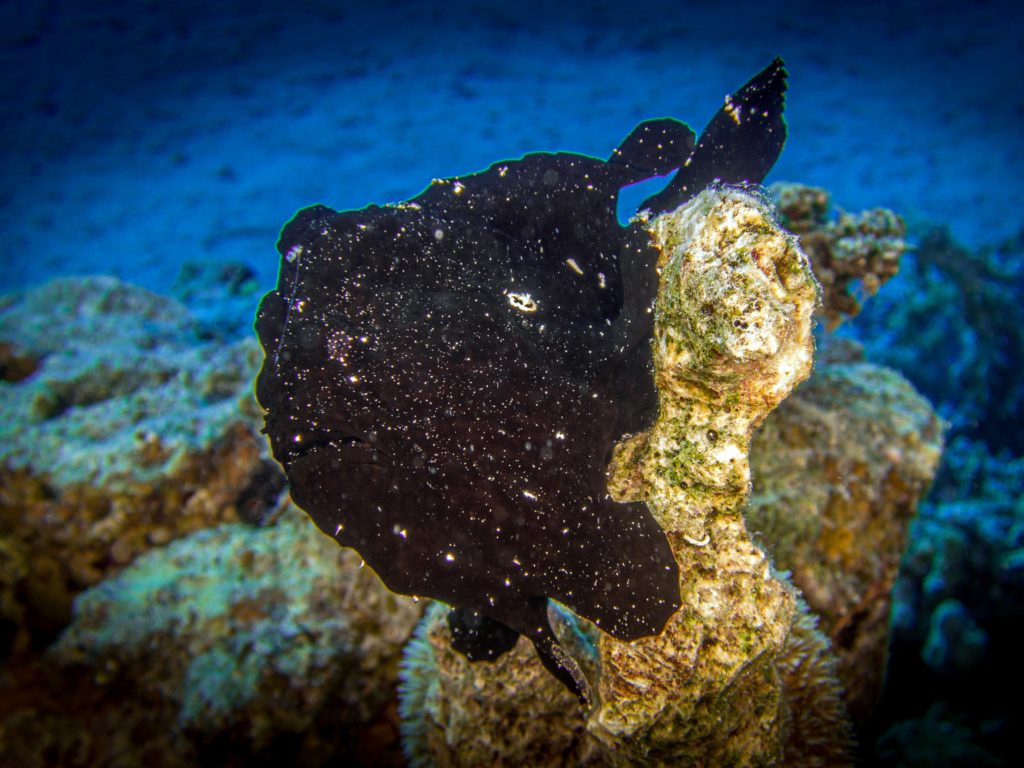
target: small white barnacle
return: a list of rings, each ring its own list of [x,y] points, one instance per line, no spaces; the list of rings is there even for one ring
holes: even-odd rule
[[[520,293],[510,292],[506,295],[511,306],[520,311],[526,313],[532,313],[536,311],[538,307],[537,301],[536,303],[529,293]]]
[[[293,245],[287,252],[284,259],[289,263],[291,263],[298,259],[302,255],[304,248],[302,245]]]
[[[568,258],[565,262],[575,273],[579,275],[583,275],[584,273],[577,262],[572,258]]]
[[[683,539],[688,543],[694,546],[698,547],[702,547],[707,546],[710,542],[710,534],[705,533],[704,537],[700,539],[696,539],[686,535],[683,535]]]

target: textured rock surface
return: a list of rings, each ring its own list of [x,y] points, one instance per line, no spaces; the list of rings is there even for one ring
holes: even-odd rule
[[[586,718],[574,696],[543,670],[528,645],[523,643],[494,663],[472,663],[453,650],[443,605],[430,607],[404,653],[400,691],[403,749],[412,768],[432,766],[587,766],[594,768],[618,764],[614,754],[586,728]],[[847,764],[852,751],[834,659],[827,638],[816,629],[816,620],[801,602],[789,635],[774,662],[774,672],[781,681],[787,734],[780,759],[783,765],[828,767]],[[556,609],[553,623],[562,643],[591,674],[599,664],[596,652],[597,631],[592,625],[574,621],[564,609]]]
[[[626,643],[570,621],[561,622],[560,639],[596,684],[591,710],[573,716],[542,682],[520,689],[514,681],[533,678],[540,665],[516,654],[502,664],[470,664],[447,648],[442,624],[428,624],[407,656],[404,719],[411,754],[425,764],[473,765],[483,756],[475,745],[482,740],[509,765],[523,755],[522,744],[557,744],[559,748],[531,756],[537,764],[561,765],[564,760],[606,765],[701,765],[740,764],[837,765],[848,761],[848,733],[825,641],[802,615],[791,587],[775,577],[765,555],[748,538],[741,513],[750,478],[746,457],[752,428],[809,370],[812,356],[811,319],[817,292],[806,261],[791,239],[775,228],[767,205],[749,192],[728,189],[707,191],[678,211],[647,223],[662,252],[654,348],[662,415],[652,429],[620,444],[610,469],[610,488],[619,498],[644,499],[667,531],[680,567],[683,606],[660,635]],[[475,732],[452,717],[468,706],[482,710]]]
[[[775,668],[781,680],[783,698],[788,718],[786,742],[783,747],[781,765],[823,768],[851,764],[854,744],[842,695],[842,685],[837,676],[835,658],[828,638],[818,630],[818,620],[800,599],[797,615],[784,645],[775,660]]]
[[[740,512],[750,485],[747,453],[753,428],[810,372],[812,357],[811,318],[818,296],[808,262],[792,239],[776,227],[770,207],[755,195],[731,189],[711,189],[677,211],[654,219],[647,226],[659,250],[661,281],[656,309],[654,351],[661,414],[652,429],[620,444],[610,468],[610,488],[617,498],[646,501],[669,535],[680,570],[682,606],[659,636],[624,644],[605,636],[600,637],[600,702],[590,717],[590,727],[619,763],[642,761],[652,764],[770,764],[777,761],[787,738],[786,711],[773,661],[786,640],[795,615],[795,599],[787,586],[773,577],[765,554],[750,541]]]
[[[451,635],[445,616],[447,609],[443,604],[433,604],[406,649],[402,664],[401,705],[403,748],[412,768],[431,766],[593,766],[608,765],[600,745],[589,735],[577,698],[541,665],[531,645],[521,637],[514,649],[492,662],[471,662],[451,648]]]
[[[345,753],[350,764],[385,765],[396,760],[393,714],[386,709],[393,698],[400,650],[419,614],[419,607],[390,593],[351,550],[341,551],[300,513],[290,508],[276,525],[260,528],[237,523],[200,531],[142,556],[118,575],[85,592],[76,600],[74,623],[44,658],[45,669],[34,682],[37,696],[18,707],[18,697],[6,696],[0,711],[0,763],[15,756],[21,765],[44,765],[54,760],[64,765],[136,764],[153,755],[159,764],[186,765],[214,760],[227,765],[271,764],[274,759],[315,766]]]
[[[0,298],[0,341],[20,364],[19,374],[0,381],[0,622],[5,654],[47,642],[68,621],[72,596],[133,560],[139,553],[197,529],[272,505],[281,486],[280,472],[267,460],[251,390],[259,355],[254,341],[216,345],[197,342],[189,313],[175,301],[106,277],[59,280],[32,291]]]
[[[771,186],[771,192],[780,212],[784,226],[799,236],[800,245],[811,261],[814,272],[823,289],[821,312],[829,329],[833,329],[847,319],[858,315],[865,300],[876,293],[882,285],[898,272],[901,257],[907,248],[905,240],[906,230],[901,218],[888,209],[876,208],[856,215],[841,211],[833,219],[829,194],[824,189],[789,183],[778,183]]]
[[[861,720],[868,715],[881,690],[885,669],[890,596],[907,540],[907,527],[935,473],[942,450],[942,425],[929,404],[895,371],[863,363],[824,366],[769,417],[754,438],[750,453],[755,487],[745,514],[749,528],[770,551],[776,566],[791,571],[793,582],[802,590],[839,657],[838,670],[852,715]]]

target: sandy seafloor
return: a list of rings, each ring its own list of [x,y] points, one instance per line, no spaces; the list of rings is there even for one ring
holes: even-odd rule
[[[913,234],[932,224],[943,225],[970,248],[1002,240],[1022,230],[1024,190],[1024,5],[1010,2],[754,2],[710,3],[402,2],[398,3],[81,0],[0,1],[0,293],[24,289],[58,276],[106,273],[162,293],[172,292],[183,264],[245,262],[256,274],[260,290],[232,328],[245,333],[259,294],[273,287],[279,259],[273,245],[281,226],[300,208],[318,202],[340,209],[409,199],[435,178],[467,174],[535,150],[567,150],[605,157],[639,120],[671,114],[699,131],[731,92],[780,54],[789,70],[788,143],[768,181],[794,181],[823,187],[848,211],[885,205],[905,217]]]
[[[605,156],[640,119],[669,114],[700,129],[733,90],[778,54],[788,62],[790,141],[769,180],[792,180],[825,187],[848,209],[887,205],[911,220],[946,222],[967,243],[995,241],[1017,231],[1021,218],[1024,99],[1024,68],[1019,51],[1024,11],[1008,2],[710,3],[520,3],[170,2],[107,1],[25,2],[0,4],[0,134],[3,150],[0,195],[4,290],[35,284],[55,275],[106,272],[156,290],[167,290],[184,260],[248,262],[268,288],[276,276],[275,236],[295,210],[317,201],[341,209],[408,199],[434,178],[469,173],[533,150],[567,150]]]

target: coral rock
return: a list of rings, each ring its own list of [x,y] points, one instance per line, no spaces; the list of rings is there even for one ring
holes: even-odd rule
[[[246,503],[273,504],[284,480],[265,455],[250,383],[259,362],[256,345],[248,341],[230,345],[198,344],[188,312],[174,301],[107,277],[63,280],[0,300],[0,342],[16,352],[6,358],[33,361],[30,374],[0,383],[0,552],[0,611],[9,636],[2,652],[17,652],[46,643],[68,621],[72,596],[127,564],[150,547],[218,522],[237,519]],[[262,488],[264,499],[252,495]]]
[[[514,649],[492,662],[471,662],[452,648],[450,630],[445,620],[446,606],[436,603],[431,606],[406,649],[402,665],[401,704],[403,747],[411,767],[442,766],[565,766],[602,766],[608,764],[599,745],[589,736],[576,696],[543,668],[529,643],[521,637]]]
[[[158,755],[158,764],[187,765],[215,759],[221,765],[242,765],[276,758],[313,766],[344,752],[350,764],[387,762],[375,741],[375,730],[388,725],[387,705],[393,694],[400,651],[419,615],[419,607],[390,593],[352,551],[341,552],[293,508],[275,525],[259,528],[237,523],[200,531],[146,554],[117,575],[86,591],[76,600],[74,622],[44,659],[51,675],[35,680],[36,699],[0,719],[0,762],[16,754],[23,765],[44,764],[46,754],[61,754],[62,764],[109,764],[113,758],[141,763],[146,755]],[[31,716],[37,724],[35,740],[26,743],[18,725]],[[58,694],[45,700],[45,682]]]
[[[755,489],[745,513],[749,527],[770,550],[776,566],[790,571],[839,655],[838,673],[845,686],[850,713],[863,720],[881,691],[885,667],[890,596],[906,541],[908,524],[935,473],[942,450],[942,424],[927,401],[897,372],[864,363],[825,366],[767,419],[754,438],[751,453]]]
[[[834,329],[844,321],[860,313],[863,302],[878,291],[881,286],[898,272],[901,257],[907,248],[905,226],[901,218],[888,209],[876,208],[856,215],[841,211],[834,221],[829,218],[830,202],[828,193],[822,189],[795,184],[779,183],[772,186],[771,191],[781,214],[783,225],[799,236],[801,246],[811,260],[815,274],[823,288],[822,313],[829,329]]]
[[[712,188],[676,211],[653,219],[647,226],[660,252],[661,282],[655,316],[655,371],[661,411],[653,428],[620,445],[610,468],[610,487],[619,498],[646,501],[669,535],[679,567],[683,606],[660,635],[627,644],[601,636],[600,703],[590,717],[590,729],[612,749],[617,761],[656,764],[772,764],[781,753],[786,739],[785,710],[774,660],[786,640],[795,615],[795,599],[786,585],[773,577],[765,554],[750,541],[740,512],[750,485],[747,455],[752,430],[810,371],[813,353],[811,321],[818,290],[808,262],[792,238],[776,227],[770,206],[756,195],[742,190]]]

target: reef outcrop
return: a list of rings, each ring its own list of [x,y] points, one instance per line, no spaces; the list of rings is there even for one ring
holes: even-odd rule
[[[117,572],[144,551],[213,524],[266,513],[283,488],[283,476],[265,454],[250,379],[258,363],[256,344],[248,340],[230,344],[199,344],[189,312],[176,301],[106,277],[61,280],[0,300],[0,343],[7,351],[0,393],[0,656],[43,646],[70,620],[71,600],[80,591]]]
[[[258,527],[232,522],[194,533],[143,555],[116,575],[79,595],[70,627],[44,657],[45,667],[24,682],[51,686],[52,698],[8,696],[0,711],[0,762],[17,755],[19,765],[87,765],[115,764],[126,758],[166,765],[224,764],[229,765],[269,764],[275,759],[314,765],[333,755],[349,753],[350,764],[383,765],[398,762],[393,702],[400,651],[420,613],[420,606],[390,593],[352,550],[341,552],[291,506],[274,525]],[[59,696],[58,678],[72,695]]]
[[[833,214],[829,193],[824,189],[797,184],[779,182],[771,186],[770,192],[778,208],[783,226],[799,236],[801,247],[807,253],[823,292],[821,312],[828,330],[833,330],[843,322],[859,314],[864,301],[874,295],[890,279],[897,274],[902,256],[907,249],[906,228],[902,219],[889,209],[876,208],[856,214],[843,211]]]
[[[390,594],[354,552],[339,550],[282,498],[283,478],[259,430],[251,383],[259,363],[255,342],[212,340],[189,311],[176,301],[106,277],[65,279],[0,300],[1,371],[0,517],[0,764],[21,766],[142,764],[165,765],[250,765],[287,759],[315,765],[344,752],[350,765],[399,765],[395,686],[398,658],[422,606]]]
[[[892,591],[907,542],[909,525],[936,472],[943,447],[943,424],[927,401],[897,372],[860,361],[819,367],[809,381],[765,420],[752,441],[753,490],[745,514],[748,528],[769,551],[777,568],[789,570],[831,642],[838,659],[837,669],[851,716],[863,723],[877,701],[884,681]]]

